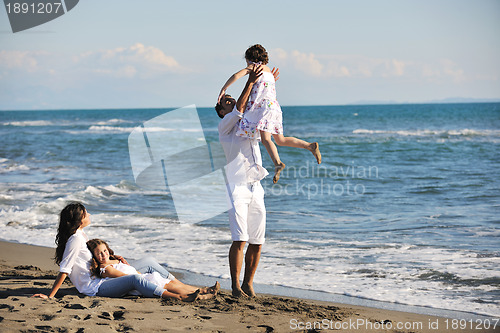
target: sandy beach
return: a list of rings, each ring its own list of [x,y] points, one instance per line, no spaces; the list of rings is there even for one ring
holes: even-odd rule
[[[57,274],[57,266],[52,262],[53,249],[49,248],[6,242],[0,242],[0,267],[1,271],[0,292],[0,332],[116,332],[136,331],[149,332],[165,331],[176,332],[192,331],[205,332],[314,332],[324,330],[347,332],[492,332],[496,330],[475,330],[468,327],[464,329],[453,329],[452,319],[371,308],[267,295],[261,295],[252,299],[239,299],[232,297],[228,291],[224,290],[213,300],[185,303],[148,298],[130,297],[116,299],[97,297],[89,297],[79,294],[68,279],[58,293],[55,299],[45,300],[29,297],[38,292],[48,293]]]

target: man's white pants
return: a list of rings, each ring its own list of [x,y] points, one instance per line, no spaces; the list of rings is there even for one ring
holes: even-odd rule
[[[264,190],[259,181],[251,184],[230,184],[229,188],[231,192],[232,202],[232,207],[228,212],[229,214],[230,228],[233,241],[245,241],[251,244],[263,244],[265,241],[266,211],[264,203]]]

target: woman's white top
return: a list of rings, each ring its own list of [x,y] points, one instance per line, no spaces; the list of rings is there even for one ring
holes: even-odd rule
[[[90,268],[92,257],[92,255],[86,244],[88,240],[87,236],[82,230],[78,229],[68,240],[66,244],[62,260],[60,264],[60,272],[68,274],[71,281],[80,293],[90,296],[95,296],[98,291],[99,287],[104,280],[100,278],[91,276]]]

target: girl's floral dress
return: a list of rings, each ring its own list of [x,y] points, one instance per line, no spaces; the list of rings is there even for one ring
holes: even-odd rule
[[[236,135],[247,137],[251,139],[260,139],[260,130],[274,134],[283,134],[282,117],[282,113],[281,108],[276,98],[275,81],[273,74],[268,72],[264,72],[253,86],[244,115],[240,122]]]

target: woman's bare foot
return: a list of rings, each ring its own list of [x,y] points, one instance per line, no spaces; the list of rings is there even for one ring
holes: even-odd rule
[[[312,152],[316,159],[318,164],[321,164],[321,154],[319,149],[319,145],[318,142],[314,142],[309,145],[308,150]]]
[[[181,296],[182,301],[187,302],[192,302],[199,298],[198,297],[200,293],[200,289],[199,289],[194,292],[185,296]]]
[[[255,297],[256,295],[256,293],[254,291],[253,286],[245,284],[242,285],[242,290],[250,297]]]
[[[285,164],[281,162],[279,164],[275,166],[275,174],[273,178],[273,183],[277,183],[280,177],[280,175],[281,171],[285,168]]]
[[[217,295],[220,289],[220,284],[221,283],[217,282],[211,287],[207,287],[203,288],[200,289],[200,294],[202,295],[206,294],[210,294]]]

